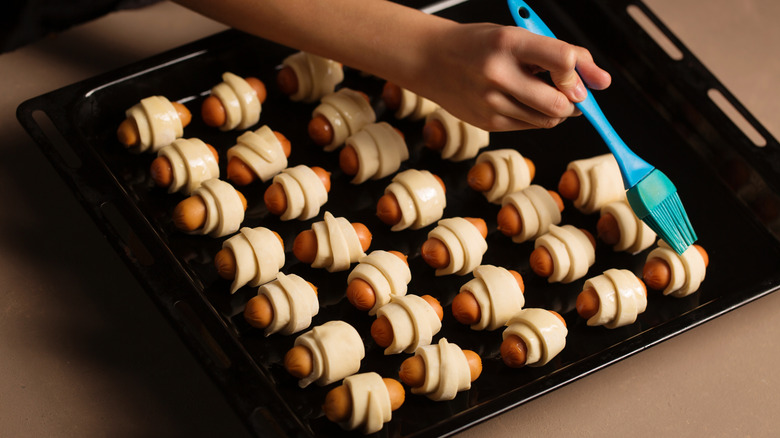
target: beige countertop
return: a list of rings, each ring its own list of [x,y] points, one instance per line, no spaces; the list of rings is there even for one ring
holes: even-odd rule
[[[171,4],[165,3],[141,10],[116,13],[10,53],[0,55],[0,75],[4,83],[0,99],[0,155],[0,220],[5,231],[0,234],[0,426],[4,437],[173,436],[246,436],[243,425],[165,320],[16,119],[15,110],[21,101],[220,31],[225,27]],[[775,436],[779,431],[780,339],[780,294],[769,295],[467,430],[460,436],[649,436]],[[650,0],[646,2],[773,134],[780,137],[780,27],[780,3],[770,0],[716,0],[705,3],[697,0]]]

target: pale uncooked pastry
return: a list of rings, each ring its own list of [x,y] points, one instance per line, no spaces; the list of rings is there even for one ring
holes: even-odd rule
[[[231,285],[230,294],[234,293],[240,288],[247,284],[256,287],[275,279],[285,262],[285,254],[283,246],[276,234],[268,228],[260,227],[253,228],[243,227],[238,233],[223,242],[222,248],[229,248],[233,253],[236,263],[235,277]]]
[[[312,229],[315,234],[317,243],[317,250],[315,258],[311,265],[315,268],[325,268],[330,272],[337,272],[349,269],[350,265],[366,255],[363,250],[360,240],[352,224],[345,217],[334,217],[331,213],[326,211],[323,220],[312,224]]]
[[[347,88],[341,89],[322,98],[320,103],[313,111],[312,118],[320,115],[326,118],[332,127],[333,137],[331,142],[323,147],[325,151],[332,151],[343,145],[348,136],[360,131],[365,125],[376,122],[376,115],[369,102],[357,91]]]
[[[219,178],[219,167],[216,159],[210,148],[202,140],[195,138],[186,139],[181,138],[174,140],[171,144],[164,146],[158,150],[158,157],[166,157],[170,163],[172,171],[172,180],[168,188],[168,193],[180,192],[189,196],[203,181],[213,178]]]
[[[206,212],[205,222],[202,227],[191,232],[191,234],[208,234],[213,237],[221,237],[232,234],[239,230],[240,226],[243,221],[245,212],[240,196],[231,183],[215,178],[204,181],[193,193],[192,196],[198,196],[204,201]]]
[[[573,202],[575,207],[582,212],[587,214],[594,213],[609,203],[620,200],[625,198],[625,190],[620,170],[613,154],[605,154],[589,158],[572,161],[567,165],[567,170],[574,170],[579,180],[580,190],[577,197]]]
[[[379,308],[388,303],[393,296],[402,296],[407,294],[408,284],[411,280],[411,270],[405,261],[390,252],[382,250],[376,250],[358,260],[357,266],[351,271],[347,279],[348,284],[357,279],[361,279],[370,285],[375,295],[375,303],[368,313],[373,316]]]
[[[218,128],[224,131],[235,129],[246,129],[256,124],[259,120],[262,108],[261,103],[257,95],[257,93],[245,79],[230,72],[225,72],[222,76],[223,81],[215,86],[211,90],[211,94],[219,99],[225,110],[226,119],[224,124]]]
[[[402,119],[407,118],[414,121],[423,119],[440,107],[436,103],[404,88],[401,88],[401,95],[400,104],[394,115],[398,119]]]
[[[358,171],[350,182],[354,184],[359,184],[371,179],[376,180],[387,176],[397,171],[401,163],[409,158],[408,148],[403,136],[387,122],[366,124],[361,130],[347,138],[345,143],[354,149],[358,158]]]
[[[507,195],[524,189],[530,185],[531,181],[531,171],[526,160],[516,149],[498,149],[480,153],[477,157],[476,164],[486,162],[490,164],[494,170],[494,182],[491,188],[482,193],[490,203],[501,204],[503,198]]]
[[[257,295],[263,295],[267,297],[273,309],[273,319],[270,324],[265,330],[265,337],[278,332],[284,335],[288,335],[296,333],[307,328],[311,325],[312,319],[319,312],[319,303],[317,295],[313,287],[303,278],[294,274],[285,275],[279,271],[274,280],[259,287]]]
[[[126,117],[134,121],[138,130],[139,143],[136,151],[143,152],[156,152],[162,147],[168,145],[183,135],[183,126],[175,107],[165,96],[151,96],[143,99],[137,104],[126,110]]]
[[[471,373],[467,357],[458,345],[448,342],[445,338],[441,338],[437,344],[421,347],[415,352],[415,356],[420,356],[425,364],[425,377],[424,382],[421,386],[411,388],[412,393],[425,395],[430,399],[436,401],[444,401],[454,399],[458,392],[471,389]]]
[[[265,125],[254,131],[246,131],[238,137],[235,145],[228,149],[227,154],[228,160],[236,157],[246,164],[261,181],[266,182],[281,171],[287,167],[288,163],[282,144],[268,125]]]
[[[384,190],[385,194],[392,193],[397,200],[401,213],[401,220],[390,228],[393,232],[410,228],[414,230],[424,227],[440,219],[446,206],[446,196],[442,186],[433,174],[426,170],[408,169],[394,176],[391,183]]]
[[[460,287],[460,292],[468,291],[475,297],[480,309],[480,320],[469,327],[475,330],[495,330],[504,326],[509,319],[522,309],[525,302],[523,291],[514,276],[506,268],[490,265],[480,265],[474,269],[474,278]]]
[[[502,206],[511,205],[516,209],[521,219],[522,225],[521,231],[512,237],[513,242],[520,243],[534,239],[548,232],[550,225],[558,225],[562,219],[561,213],[555,200],[550,194],[549,191],[538,185],[533,184],[522,190],[506,195],[502,200]]]
[[[441,152],[441,158],[456,162],[474,158],[478,153],[480,149],[489,145],[489,132],[467,123],[453,116],[442,108],[438,108],[427,116],[427,121],[434,120],[438,120],[444,127],[446,134],[446,142]]]
[[[317,174],[308,166],[302,164],[289,168],[285,169],[273,177],[273,183],[278,183],[283,187],[287,200],[287,208],[279,218],[284,221],[296,219],[301,220],[307,220],[312,218],[319,214],[320,207],[326,203],[328,198],[327,190]]]
[[[595,249],[591,242],[584,232],[571,225],[550,225],[548,232],[535,240],[535,248],[542,246],[548,250],[553,262],[553,272],[548,278],[548,282],[554,282],[569,283],[583,277],[595,261]]]
[[[439,276],[452,274],[465,275],[471,272],[481,264],[483,256],[487,250],[487,242],[475,225],[463,217],[454,217],[440,220],[435,228],[428,233],[428,238],[435,238],[439,240],[446,246],[450,256],[450,262],[446,267],[435,270],[435,275]]]
[[[356,373],[360,368],[360,363],[365,355],[365,349],[361,338],[356,329],[346,322],[339,320],[332,320],[314,328],[295,339],[294,346],[305,346],[311,353],[312,359],[312,372],[307,376],[299,380],[299,386],[303,388],[313,383],[324,386],[342,379]]]
[[[288,97],[293,101],[302,101],[308,103],[314,102],[326,95],[334,92],[336,86],[343,81],[344,77],[343,68],[341,64],[335,61],[305,52],[297,52],[287,57],[282,61],[282,65],[290,67],[295,73],[298,84],[298,89]]]
[[[365,372],[367,373],[356,374],[345,378],[343,383],[350,394],[352,409],[349,419],[338,424],[345,430],[354,430],[360,428],[363,433],[368,434],[375,433],[382,429],[385,423],[390,421],[392,417],[392,407],[389,392],[381,376],[375,372]]]
[[[412,353],[420,347],[430,344],[434,335],[438,333],[442,326],[441,321],[433,308],[426,300],[418,295],[393,296],[389,303],[379,308],[377,312],[378,317],[383,316],[387,318],[393,330],[393,341],[384,351],[385,355],[395,354],[403,352]]]
[[[678,255],[667,243],[659,239],[656,247],[649,253],[646,260],[648,261],[653,258],[659,258],[667,263],[670,269],[670,278],[669,283],[662,293],[665,295],[670,295],[680,298],[691,294],[697,291],[706,274],[706,267],[701,253],[692,245],[685,250],[682,255]]]
[[[638,218],[631,208],[626,199],[607,204],[601,210],[601,215],[609,213],[616,219],[620,233],[620,239],[613,247],[613,251],[623,251],[632,254],[636,254],[651,246],[655,242],[656,234],[648,225]]]
[[[623,269],[616,269],[612,268],[600,275],[589,279],[584,283],[583,291],[590,288],[594,289],[599,298],[599,305],[597,313],[587,320],[587,326],[597,326],[602,325],[608,328],[615,328],[634,323],[638,315],[646,310],[647,300],[644,289],[640,281],[633,272]]]
[[[527,348],[525,365],[532,367],[537,367],[545,365],[562,351],[565,346],[568,331],[565,324],[554,314],[544,309],[536,308],[525,308],[508,321],[507,326],[501,337],[505,339],[510,335],[516,335],[524,342]]]

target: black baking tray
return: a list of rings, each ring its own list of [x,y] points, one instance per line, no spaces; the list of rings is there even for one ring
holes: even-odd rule
[[[250,204],[244,226],[267,226],[283,237],[288,259],[282,271],[297,273],[319,287],[321,308],[312,325],[339,318],[350,322],[361,332],[367,351],[361,369],[396,378],[399,365],[408,355],[384,356],[368,334],[373,318],[354,309],[344,297],[347,272],[332,274],[298,263],[291,252],[293,238],[327,211],[366,224],[375,235],[370,249],[396,249],[408,254],[413,274],[410,293],[435,295],[446,308],[440,336],[482,355],[484,371],[472,387],[449,402],[436,402],[408,393],[406,402],[377,436],[400,437],[449,435],[523,403],[778,289],[780,283],[779,194],[780,188],[780,148],[775,140],[640,1],[547,0],[531,5],[560,38],[589,48],[598,62],[614,75],[612,87],[595,95],[618,132],[638,154],[667,174],[675,183],[711,262],[700,291],[681,300],[650,292],[647,309],[633,325],[613,330],[586,326],[573,307],[585,278],[567,285],[550,284],[534,275],[527,264],[533,243],[515,244],[495,230],[496,207],[468,188],[464,177],[473,162],[449,163],[422,145],[422,122],[396,121],[380,100],[382,80],[347,68],[344,85],[367,92],[379,118],[403,130],[410,149],[410,159],[401,168],[426,168],[443,177],[448,189],[445,216],[481,216],[489,224],[488,251],[483,261],[519,271],[525,279],[527,307],[544,307],[562,314],[569,327],[566,349],[545,367],[516,369],[505,367],[499,355],[500,332],[474,332],[456,322],[450,312],[450,301],[470,276],[436,278],[418,254],[429,229],[393,233],[374,216],[375,204],[390,178],[354,186],[338,167],[337,153],[325,153],[309,140],[305,130],[314,104],[292,103],[274,87],[278,63],[294,50],[236,31],[230,30],[88,80],[27,100],[17,109],[19,119],[141,283],[253,433],[264,436],[331,436],[345,433],[324,418],[320,406],[331,386],[302,388],[283,370],[282,357],[296,338],[275,335],[268,338],[242,321],[243,306],[257,291],[247,286],[230,296],[228,282],[218,278],[212,263],[223,239],[181,234],[172,226],[171,210],[183,198],[154,187],[148,171],[153,155],[127,153],[114,137],[126,109],[148,95],[161,94],[188,105],[194,118],[184,136],[202,138],[220,150],[223,176],[226,150],[239,134],[207,128],[198,117],[200,104],[224,71],[261,78],[269,87],[260,122],[288,136],[293,146],[290,164],[321,165],[332,172],[333,187],[319,217],[309,221],[282,222],[266,212],[261,196],[267,184],[257,183],[242,189]],[[568,162],[608,152],[597,134],[582,117],[569,120],[556,129],[492,134],[490,148],[515,147],[537,164],[535,183],[554,189]],[[503,0],[480,0],[448,3],[406,2],[459,21],[513,24]],[[616,267],[640,274],[648,250],[632,257],[599,243],[595,264],[586,278]],[[626,13],[629,5],[643,11],[684,54],[682,61],[673,61]],[[767,143],[757,148],[707,96],[711,89],[718,90]],[[568,202],[562,220],[595,232],[596,217],[581,215]]]

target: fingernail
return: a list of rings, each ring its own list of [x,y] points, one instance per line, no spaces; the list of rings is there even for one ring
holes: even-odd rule
[[[580,83],[574,88],[573,93],[576,101],[580,101],[584,100],[587,96],[587,91],[584,85],[585,84]]]

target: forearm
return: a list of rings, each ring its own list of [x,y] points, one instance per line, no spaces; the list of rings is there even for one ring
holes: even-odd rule
[[[430,49],[424,45],[437,39],[434,34],[442,34],[454,23],[448,20],[423,13],[417,10],[383,0],[246,0],[175,0],[184,6],[238,29],[296,49],[310,52],[339,61],[350,67],[381,76],[402,86],[417,88],[416,79],[424,70]]]

